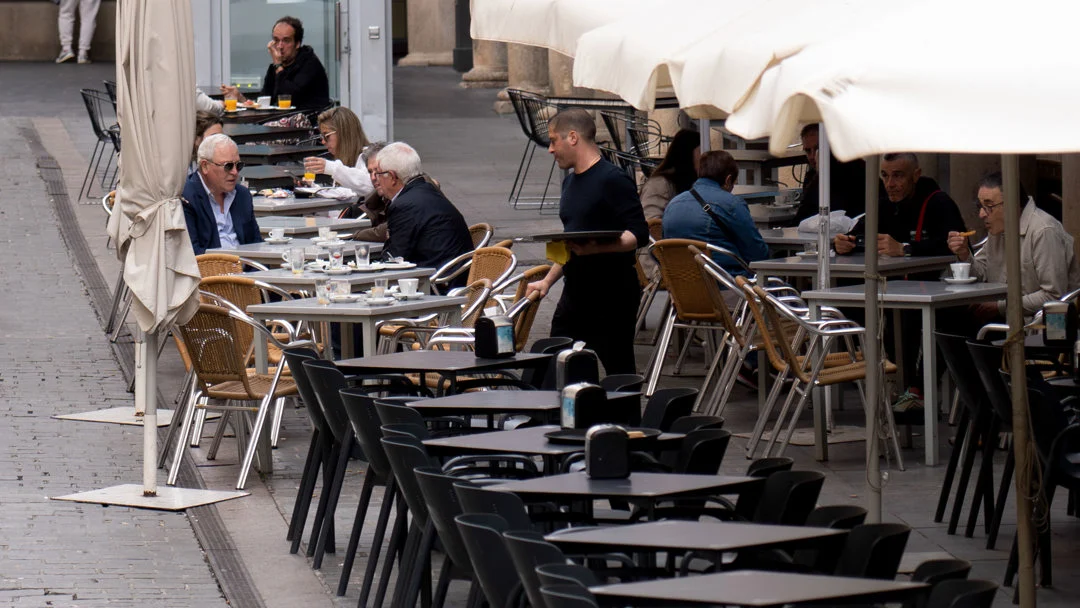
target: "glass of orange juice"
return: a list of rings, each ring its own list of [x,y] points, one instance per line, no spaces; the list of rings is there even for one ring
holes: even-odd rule
[[[291,95],[286,94],[278,95],[278,107],[281,109],[287,109],[291,108]]]
[[[232,99],[226,98],[224,101],[225,110],[229,112],[235,112],[237,109],[237,103],[238,103],[237,99]]]

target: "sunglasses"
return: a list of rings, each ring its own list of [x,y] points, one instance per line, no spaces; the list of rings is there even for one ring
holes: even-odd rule
[[[242,161],[219,163],[212,161],[207,160],[212,164],[224,168],[227,173],[231,173],[235,169],[237,172],[242,171],[246,164]]]

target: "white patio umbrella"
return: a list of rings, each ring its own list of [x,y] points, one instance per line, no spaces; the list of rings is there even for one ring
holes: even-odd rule
[[[124,280],[134,295],[132,308],[142,340],[137,338],[136,360],[136,402],[145,404],[144,429],[144,495],[156,495],[157,444],[156,393],[157,334],[172,324],[186,322],[197,310],[200,275],[187,232],[180,197],[184,184],[194,133],[194,96],[193,33],[189,0],[126,0],[117,5],[117,97],[119,122],[123,140],[122,162],[116,199],[120,213],[113,213],[108,229],[116,244],[117,256],[124,261]]]
[[[1080,101],[1080,78],[1076,77],[1070,31],[1080,13],[1077,3],[1061,0],[1032,0],[1021,6],[1004,0],[943,2],[930,20],[925,13],[908,13],[888,22],[868,25],[840,38],[807,48],[770,70],[750,100],[730,118],[728,127],[746,136],[771,132],[770,149],[775,153],[785,148],[801,122],[822,120],[838,155],[842,160],[900,151],[1001,153],[1004,179],[1007,271],[1012,280],[1020,274],[1017,153],[1080,152],[1080,119],[1074,109]],[[1014,373],[1012,385],[1013,420],[1016,472],[1021,606],[1035,606],[1031,540],[1033,536],[1028,486],[1029,445],[1025,375]],[[1008,281],[1009,358],[1011,370],[1024,368],[1022,342],[1016,342],[1024,327],[1019,280]],[[919,44],[897,45],[895,41],[917,31]]]
[[[569,56],[574,56],[578,39],[583,33],[601,25],[644,11],[659,10],[662,0],[471,0],[471,36],[475,39],[500,41],[548,48]],[[677,5],[685,0],[670,0]]]

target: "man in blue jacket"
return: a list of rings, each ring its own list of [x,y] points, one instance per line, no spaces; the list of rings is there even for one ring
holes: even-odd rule
[[[677,238],[698,240],[724,248],[736,254],[749,263],[767,258],[769,253],[768,247],[754,223],[745,200],[732,194],[738,171],[737,163],[730,153],[720,150],[707,152],[701,156],[698,178],[691,189],[674,197],[666,208],[663,217],[663,233],[665,238]],[[746,275],[745,269],[729,256],[713,254],[713,259],[733,275]],[[701,202],[693,195],[696,193],[701,198]],[[711,212],[705,210],[704,205],[708,205]],[[718,224],[716,219],[722,220],[722,224]]]
[[[198,148],[198,170],[189,176],[183,191],[184,210],[187,227],[194,251],[198,255],[215,248],[232,248],[242,244],[263,242],[254,213],[251,194],[247,188],[238,184],[239,174],[243,167],[236,144],[225,134],[215,134],[204,139]]]

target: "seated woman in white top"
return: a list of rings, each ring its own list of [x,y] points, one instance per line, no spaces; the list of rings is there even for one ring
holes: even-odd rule
[[[369,143],[358,118],[352,111],[344,107],[334,107],[318,115],[318,127],[323,141],[334,160],[328,160],[317,157],[308,157],[304,159],[305,172],[329,175],[338,185],[354,190],[362,199],[374,191],[368,170],[361,158],[362,151]]]

